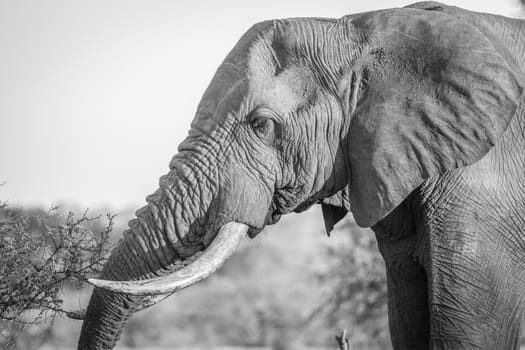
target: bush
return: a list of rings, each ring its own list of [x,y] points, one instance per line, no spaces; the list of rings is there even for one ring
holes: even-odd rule
[[[343,225],[339,226],[338,230],[348,238],[346,244],[330,247],[327,251],[328,264],[327,270],[318,275],[321,284],[326,286],[331,292],[323,307],[326,323],[335,330],[348,328],[351,348],[382,349],[391,348],[389,337],[387,321],[387,295],[386,276],[384,262],[378,250],[374,234],[369,230],[360,228],[353,222],[346,220]]]
[[[20,210],[8,210],[6,203],[0,203],[0,274],[3,278],[0,282],[0,346],[15,342],[16,335],[24,332],[24,325],[40,323],[54,319],[58,314],[73,317],[81,316],[64,310],[62,297],[64,287],[80,288],[86,279],[99,274],[109,254],[110,249],[108,239],[113,226],[114,215],[107,214],[108,224],[104,226],[99,223],[100,217],[89,217],[87,210],[79,217],[70,212],[63,217],[56,206],[46,213],[40,212],[33,214]],[[98,232],[92,228],[99,228]]]

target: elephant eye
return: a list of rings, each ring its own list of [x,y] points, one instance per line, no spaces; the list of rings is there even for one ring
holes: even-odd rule
[[[271,118],[261,115],[257,113],[252,113],[249,117],[249,123],[252,129],[256,135],[260,138],[267,144],[273,144],[275,137],[275,121]]]

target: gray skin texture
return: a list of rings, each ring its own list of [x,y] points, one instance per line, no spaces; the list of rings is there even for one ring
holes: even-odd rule
[[[104,269],[101,278],[117,280],[144,279],[165,274],[194,259],[209,245],[220,226],[232,220],[249,225],[251,237],[286,213],[303,210],[316,203],[322,203],[327,231],[351,209],[358,225],[374,229],[387,269],[390,330],[394,349],[517,349],[525,286],[525,96],[525,23],[519,20],[467,11],[437,3],[417,3],[406,8],[385,10],[330,19],[311,18],[269,21],[256,24],[243,36],[220,67],[200,102],[190,133],[171,162],[169,173],[160,179],[160,189],[147,198],[147,206],[138,211]],[[79,340],[79,349],[112,349],[130,316],[149,299],[94,289]]]

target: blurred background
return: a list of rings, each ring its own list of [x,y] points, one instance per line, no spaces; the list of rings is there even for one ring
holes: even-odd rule
[[[317,2],[266,0],[260,3],[236,0],[214,1],[74,0],[0,0],[0,184],[0,201],[8,201],[10,210],[33,214],[46,213],[51,206],[58,206],[61,213],[71,211],[118,214],[110,241],[116,241],[135,210],[146,204],[143,198],[157,188],[158,178],[167,172],[169,161],[187,132],[200,98],[220,63],[239,38],[253,24],[265,19],[295,17],[339,17],[351,13],[408,5],[412,1],[329,1]],[[329,238],[325,235],[319,207],[305,213],[286,217],[242,249],[212,278],[134,316],[121,339],[119,348],[187,349],[220,346],[278,349],[335,348],[333,334],[346,327],[354,349],[389,349],[384,268],[371,232],[358,228],[349,215]],[[19,349],[74,349],[81,323],[57,317],[54,322],[10,330]],[[447,3],[473,10],[517,17],[525,15],[524,0],[477,1],[458,0]],[[90,291],[65,288],[63,295],[65,306],[75,309],[85,306]]]

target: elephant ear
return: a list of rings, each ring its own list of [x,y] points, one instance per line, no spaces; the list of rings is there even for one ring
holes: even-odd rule
[[[322,200],[321,201],[322,212],[326,231],[327,235],[330,236],[330,234],[336,224],[347,215],[348,211],[350,211],[350,205],[349,198],[348,189],[346,186],[345,188],[333,195]]]
[[[441,13],[412,9],[395,9],[365,14],[351,18],[351,28],[367,36],[367,46],[352,66],[353,75],[360,80],[359,91],[348,132],[348,151],[350,162],[350,202],[357,225],[369,227],[387,215],[427,178],[474,163],[485,155],[505,131],[520,101],[523,89],[523,78],[513,71],[492,44],[475,27]]]

